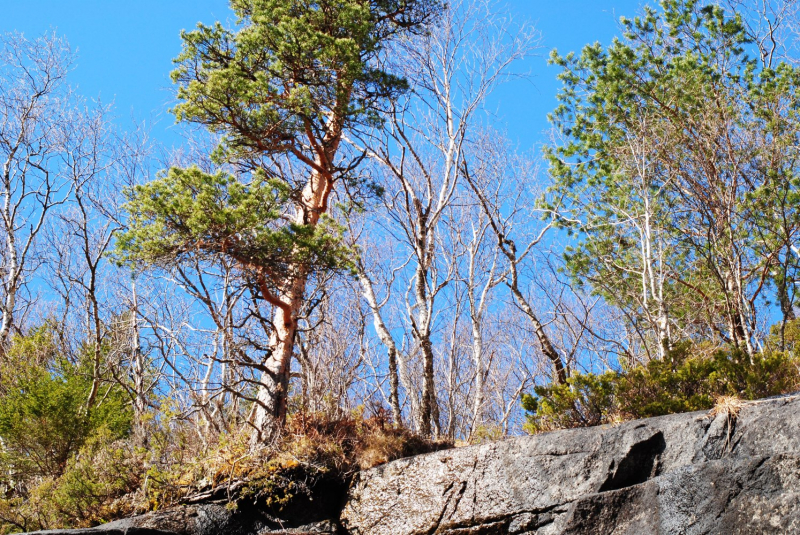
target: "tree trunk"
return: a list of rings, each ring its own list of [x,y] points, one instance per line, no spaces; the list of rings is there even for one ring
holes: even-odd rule
[[[296,314],[302,304],[302,298],[293,297],[294,306],[290,306],[288,314],[285,308],[276,307],[273,319],[273,329],[269,341],[270,354],[264,365],[265,369],[262,373],[253,420],[254,432],[253,440],[257,442],[275,438],[286,419],[286,414],[290,369],[296,331]],[[305,287],[305,280],[296,285],[304,291]]]
[[[384,322],[380,313],[380,310],[371,281],[367,276],[362,266],[359,266],[359,278],[362,288],[363,294],[372,313],[373,317],[373,325],[381,341],[386,348],[388,357],[390,388],[390,394],[389,399],[394,422],[399,425],[403,425],[399,396],[398,351],[394,340]],[[414,407],[412,402],[412,412]]]
[[[420,412],[420,433],[425,436],[431,436],[431,434],[438,434],[439,423],[438,404],[435,393],[434,370],[434,365],[432,346],[431,340],[427,337],[421,342],[423,357],[423,378],[422,401]]]
[[[144,356],[141,350],[138,318],[139,314],[138,305],[138,298],[134,279],[131,286],[132,298],[131,323],[131,355],[133,366],[134,393],[135,397],[133,404],[136,424],[142,423],[142,416],[146,409],[145,388],[145,367]]]
[[[777,295],[782,314],[782,319],[780,327],[780,345],[779,350],[784,351],[786,346],[785,341],[786,324],[796,319],[793,302],[789,294],[785,270],[779,277],[776,277]]]
[[[285,423],[291,365],[299,311],[304,303],[308,273],[307,266],[297,266],[280,295],[274,296],[265,284],[261,284],[262,297],[274,306],[272,329],[269,339],[269,355],[264,365],[251,422],[254,427],[253,443],[264,440],[273,440]],[[317,225],[321,215],[327,212],[329,196],[333,186],[333,178],[330,171],[341,134],[341,124],[334,120],[331,127],[331,142],[317,154],[314,170],[302,193],[301,201],[293,221],[299,225]]]
[[[418,253],[420,258],[415,277],[416,306],[418,310],[414,333],[422,353],[423,359],[423,383],[419,419],[419,430],[422,435],[429,436],[433,433],[439,434],[439,422],[438,405],[435,392],[434,357],[431,338],[431,313],[428,301],[427,282],[427,272],[424,266],[426,259],[424,246],[420,246]],[[425,238],[418,238],[420,244],[426,243]],[[420,225],[420,229],[425,229],[424,225]]]
[[[0,346],[5,350],[13,323],[13,316],[16,303],[16,296],[18,288],[19,272],[15,239],[13,233],[10,229],[6,228],[6,246],[8,258],[8,262],[6,279],[4,284],[6,293],[2,308],[2,318],[0,321]]]
[[[538,318],[518,287],[516,265],[512,264],[512,281],[509,286],[518,304],[529,319],[532,324],[543,353],[551,362],[554,368],[554,383],[561,385],[566,384],[568,376],[568,374],[561,357],[553,345]]]

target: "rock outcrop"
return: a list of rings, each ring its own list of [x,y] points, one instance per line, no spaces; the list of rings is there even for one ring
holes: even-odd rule
[[[400,460],[360,474],[351,489],[340,522],[349,533],[374,535],[447,533],[454,534],[510,533],[553,534],[669,534],[800,533],[800,396],[789,396],[745,404],[737,416],[721,414],[713,418],[704,412],[665,416],[618,425],[555,432]]]
[[[319,523],[320,512],[308,503],[307,517],[314,522],[287,533],[347,533],[368,535],[525,533],[530,534],[673,534],[800,533],[800,394],[744,404],[738,415],[722,414],[712,417],[703,412],[667,416],[609,426],[563,431],[450,450],[400,460],[357,474],[340,515]],[[131,519],[89,530],[62,532],[83,535],[157,535],[166,533],[186,535],[270,533],[276,527],[256,511],[230,511],[219,504],[194,505]]]

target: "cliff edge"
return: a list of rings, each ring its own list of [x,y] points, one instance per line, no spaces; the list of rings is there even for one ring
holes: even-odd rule
[[[48,532],[92,535],[115,534],[176,534],[185,535],[289,533],[349,533],[362,535],[449,534],[673,534],[800,533],[800,394],[749,402],[713,416],[706,412],[679,414],[607,426],[559,431],[402,459],[358,474],[341,500],[341,513],[319,522],[320,513],[311,502],[305,513],[309,522],[303,523],[303,512],[285,523],[248,508],[230,509],[218,504],[197,504],[116,522],[89,530]],[[321,502],[337,502],[336,497],[321,497]]]

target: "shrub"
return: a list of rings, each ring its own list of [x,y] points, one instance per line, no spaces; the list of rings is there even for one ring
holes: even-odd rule
[[[81,449],[77,455],[70,459],[66,470],[55,482],[52,492],[52,500],[58,516],[61,520],[55,525],[72,525],[76,527],[88,527],[129,515],[136,509],[132,495],[141,485],[143,474],[143,454],[131,445],[129,441],[115,438],[115,433],[104,427],[93,435]]]
[[[564,385],[538,386],[534,388],[535,395],[524,395],[522,399],[523,408],[528,412],[526,430],[532,433],[564,428],[583,427],[682,412],[712,409],[716,399],[722,396],[732,396],[749,400],[790,392],[800,387],[799,359],[795,356],[785,352],[766,352],[757,354],[751,359],[744,353],[736,350],[718,351],[709,356],[692,354],[693,346],[683,345],[673,350],[666,360],[654,360],[645,365],[620,372],[611,371],[601,374],[573,374]]]
[[[0,501],[0,518],[8,524],[0,532],[9,534],[14,526],[25,531],[35,529],[47,529],[67,526],[76,528],[93,526],[132,514],[136,508],[133,493],[139,488],[143,471],[141,456],[124,440],[114,440],[113,434],[105,427],[89,439],[76,455],[70,458],[62,475],[58,477],[49,476],[38,478],[26,495]]]
[[[564,385],[538,386],[534,388],[535,395],[522,394],[522,406],[528,413],[525,429],[531,433],[541,432],[565,428],[592,426],[608,422],[616,408],[614,404],[614,397],[620,376],[613,371],[602,374],[573,374]]]
[[[132,411],[127,405],[121,388],[108,387],[101,403],[87,409],[85,405],[91,386],[90,376],[81,367],[57,356],[46,364],[28,363],[22,359],[17,362],[14,377],[7,379],[3,393],[0,397],[0,436],[3,442],[1,463],[4,470],[15,482],[22,482],[32,477],[61,476],[70,456],[78,451],[87,439],[101,428],[116,438],[124,436],[131,429]]]
[[[97,403],[91,407],[86,406],[92,382],[88,362],[72,362],[57,350],[52,330],[45,326],[28,336],[15,338],[11,347],[5,352],[0,369],[0,474],[0,483],[4,491],[4,499],[0,501],[0,531],[41,529],[53,527],[93,525],[104,519],[106,502],[121,493],[114,485],[129,487],[120,461],[129,454],[113,450],[110,445],[126,436],[131,428],[133,415],[124,391],[113,383],[106,384]]]

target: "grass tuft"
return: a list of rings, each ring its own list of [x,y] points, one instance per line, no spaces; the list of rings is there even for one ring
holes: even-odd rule
[[[717,398],[714,407],[710,410],[709,415],[715,417],[722,415],[726,416],[730,420],[735,420],[744,404],[743,400],[736,396],[723,395]]]

